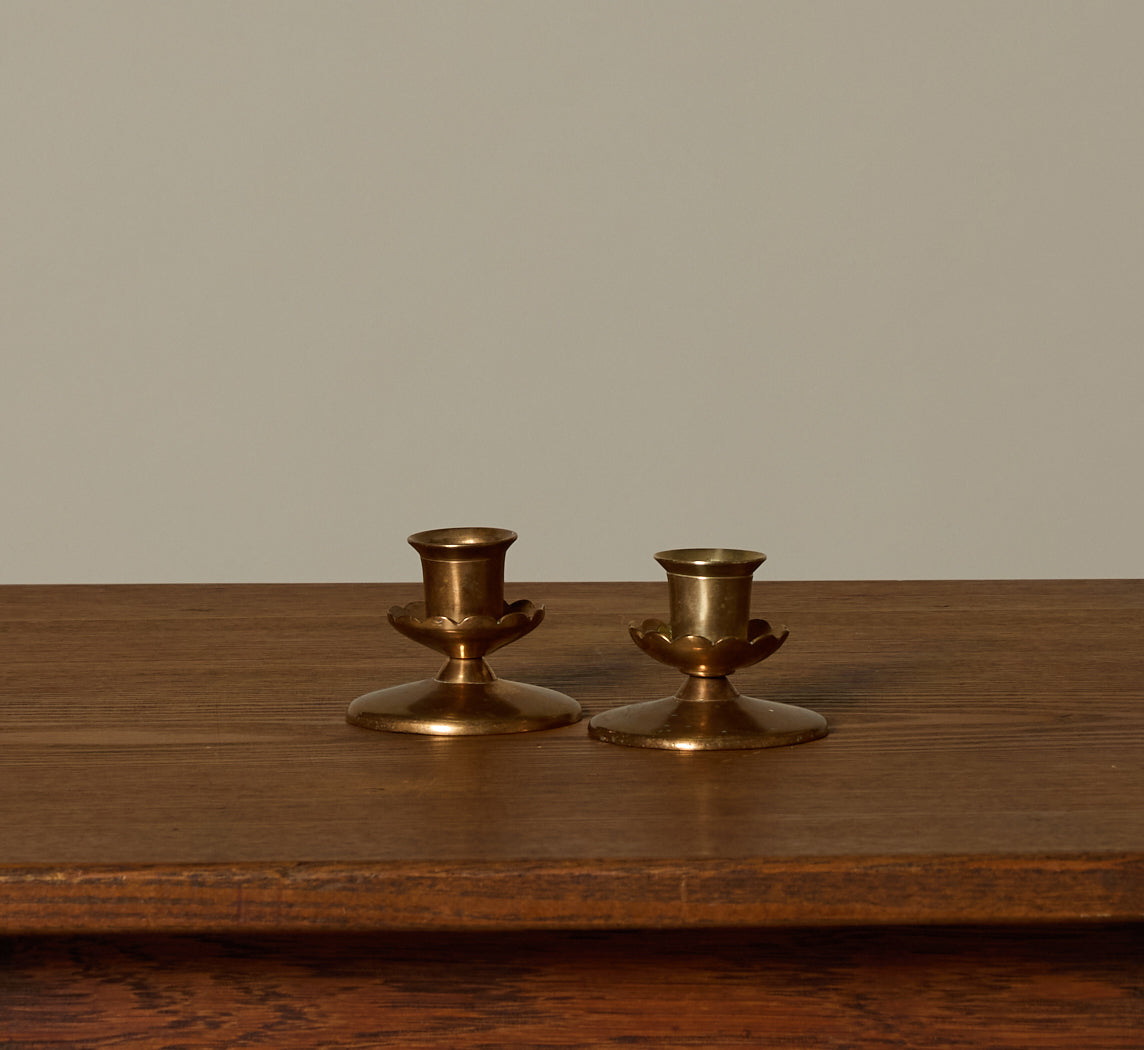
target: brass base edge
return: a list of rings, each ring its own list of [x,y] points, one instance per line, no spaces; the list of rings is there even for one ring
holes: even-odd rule
[[[813,711],[792,705],[745,696],[722,700],[686,701],[674,696],[617,708],[592,717],[588,726],[588,737],[621,746],[683,751],[773,748],[809,742],[826,736],[830,732],[825,718]]]
[[[429,679],[375,691],[357,698],[350,704],[346,717],[348,723],[362,728],[379,731],[438,736],[498,735],[546,730],[574,724],[583,716],[580,706],[572,697],[543,687],[499,679],[484,684],[455,684]]]

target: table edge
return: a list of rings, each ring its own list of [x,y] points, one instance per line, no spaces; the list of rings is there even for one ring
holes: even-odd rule
[[[634,860],[484,862],[268,862],[180,865],[8,864],[0,866],[0,934],[167,932],[596,929],[726,927],[1001,924],[1144,921],[1144,853],[1093,854],[834,857],[674,861]]]

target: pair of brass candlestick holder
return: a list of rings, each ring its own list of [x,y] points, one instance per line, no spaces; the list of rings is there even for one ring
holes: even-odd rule
[[[397,631],[448,657],[435,678],[369,692],[350,703],[346,721],[368,729],[435,735],[503,734],[556,728],[578,722],[582,712],[576,700],[552,689],[498,679],[484,657],[534,630],[544,618],[544,608],[524,599],[507,605],[504,599],[504,560],[516,533],[497,528],[449,528],[418,533],[408,538],[422,561],[425,600],[390,608],[387,619]],[[594,739],[625,746],[679,750],[764,748],[802,743],[827,735],[825,718],[801,707],[743,696],[729,680],[731,673],[770,657],[788,638],[788,629],[749,616],[752,576],[766,556],[758,552],[717,548],[695,548],[660,552],[655,557],[668,573],[670,624],[652,618],[630,626],[631,638],[644,652],[688,676],[674,696],[626,705],[594,716],[587,732]]]

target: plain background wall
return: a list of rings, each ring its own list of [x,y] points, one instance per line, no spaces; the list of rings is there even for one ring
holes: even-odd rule
[[[277,0],[0,0],[0,463],[3,497],[0,582],[417,580],[420,567],[404,536],[423,527],[490,523],[520,532],[507,568],[512,579],[662,579],[650,553],[671,545],[746,545],[771,555],[759,578],[1141,577],[1144,351],[1144,3],[1052,0],[789,0],[532,0],[352,2]]]

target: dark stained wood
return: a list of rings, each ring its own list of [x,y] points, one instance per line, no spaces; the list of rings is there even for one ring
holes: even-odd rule
[[[17,939],[0,948],[0,1044],[8,1050],[65,1046],[130,1048],[313,1047],[588,1048],[592,1047],[703,1048],[717,1047],[942,1048],[1137,1050],[1144,1018],[1144,955],[1139,926],[1118,927],[753,930],[516,934],[380,934],[307,938],[139,937]]]
[[[143,867],[33,866],[0,869],[0,891],[6,932],[167,931],[599,929],[883,923],[1126,921],[1140,918],[1144,866],[1137,857],[1104,854],[1080,857],[803,858],[785,862],[730,860],[667,863],[651,861],[484,864],[341,864]]]
[[[396,1047],[855,1047],[1137,1048],[1144,1018],[1144,581],[758,583],[754,613],[791,625],[792,639],[774,658],[737,676],[740,689],[822,711],[833,732],[817,743],[762,752],[679,753],[622,749],[588,740],[584,725],[523,736],[449,740],[373,733],[344,724],[349,700],[377,687],[432,675],[439,660],[387,628],[385,608],[417,597],[418,585],[0,587],[0,1046],[5,1048]],[[663,584],[521,584],[508,595],[547,602],[547,623],[491,660],[500,674],[570,692],[592,712],[673,692],[679,677],[641,654],[626,638],[627,621],[664,613]]]
[[[584,724],[544,733],[492,738],[441,739],[373,733],[344,724],[345,706],[364,691],[433,674],[440,660],[385,625],[385,608],[418,595],[418,584],[0,587],[0,925],[11,932],[63,931],[624,927],[1126,920],[1144,916],[1144,585],[1138,581],[906,582],[902,583],[758,583],[753,612],[790,625],[792,638],[773,658],[736,676],[742,691],[813,707],[832,723],[828,739],[790,749],[699,754],[630,750],[588,740]],[[541,629],[491,659],[499,674],[570,692],[592,712],[673,692],[680,678],[635,649],[626,636],[627,621],[665,612],[664,584],[522,584],[508,591],[549,605]]]

